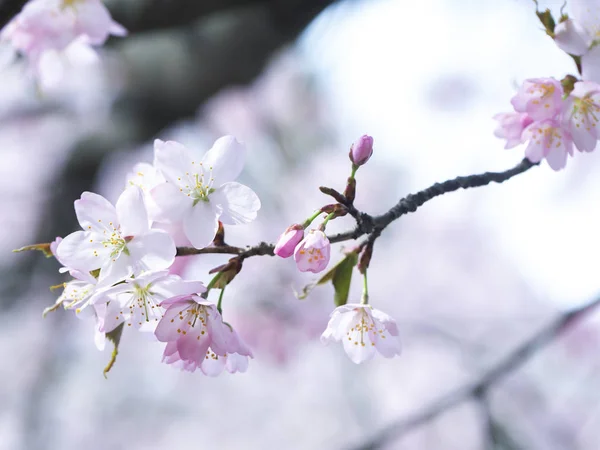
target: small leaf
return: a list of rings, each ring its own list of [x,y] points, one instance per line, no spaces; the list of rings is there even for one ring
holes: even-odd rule
[[[103,373],[104,377],[107,378],[107,374],[112,368],[116,360],[118,353],[118,348],[124,327],[124,323],[122,323],[110,332],[106,333],[106,337],[109,341],[113,343],[114,347],[112,352],[111,357],[106,367],[104,368]]]
[[[50,249],[50,243],[43,243],[39,244],[34,244],[22,247],[18,249],[13,250],[13,252],[20,252],[32,250],[42,251],[47,258],[53,257],[54,256]]]
[[[358,255],[353,252],[347,255],[336,267],[336,269],[332,279],[332,283],[335,289],[334,300],[336,306],[341,306],[347,303],[350,287],[353,269],[358,261]]]

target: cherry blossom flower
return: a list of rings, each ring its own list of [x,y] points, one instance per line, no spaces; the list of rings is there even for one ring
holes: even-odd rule
[[[322,343],[327,344],[331,342],[342,342],[345,351],[352,361],[357,364],[367,361],[373,358],[377,352],[386,358],[390,358],[400,354],[401,350],[401,345],[398,335],[397,325],[393,318],[369,305],[359,304],[346,304],[335,309],[332,313],[326,329],[321,336]]]
[[[89,272],[99,269],[99,283],[112,284],[134,274],[139,274],[145,271],[166,269],[173,263],[176,251],[172,238],[163,230],[150,230],[149,223],[141,190],[135,186],[125,190],[118,199],[115,207],[102,196],[85,191],[79,200],[75,200],[75,211],[83,231],[77,231],[64,238],[57,248],[57,255],[67,267],[84,272]]]
[[[299,224],[294,224],[287,228],[283,234],[279,238],[275,246],[274,250],[274,254],[280,257],[285,258],[291,257],[294,253],[296,247],[304,237],[304,227]]]
[[[146,273],[135,278],[127,278],[124,283],[118,284],[105,290],[102,295],[95,297],[95,303],[101,302],[108,303],[106,308],[101,331],[110,332],[123,322],[132,327],[144,331],[154,331],[158,322],[162,318],[163,310],[159,305],[164,300],[180,295],[206,292],[205,286],[199,281],[186,281],[175,275],[170,275],[168,271],[156,271]]]
[[[494,119],[499,121],[498,128],[494,131],[495,136],[506,140],[505,149],[510,149],[522,143],[522,134],[525,128],[534,121],[525,113],[520,113],[514,112],[512,113],[501,113],[494,116]]]
[[[566,100],[563,115],[563,127],[569,131],[577,150],[590,152],[594,150],[600,135],[598,123],[600,119],[600,85],[593,82],[578,82],[574,84],[574,89]]]
[[[159,341],[167,343],[163,357],[163,361],[185,370],[194,372],[198,367],[206,375],[218,375],[224,368],[231,372],[246,370],[248,357],[252,357],[251,351],[235,332],[230,325],[224,323],[215,305],[203,299],[197,295],[182,295],[163,301],[161,304],[166,310],[155,331],[155,335]]]
[[[535,122],[528,126],[523,133],[523,141],[530,141],[524,153],[530,161],[536,163],[545,159],[553,170],[560,170],[566,166],[567,155],[573,155],[573,142],[569,133],[560,124],[557,119],[548,119],[543,121]]]
[[[356,165],[360,166],[365,164],[369,160],[372,155],[373,151],[373,137],[366,135],[362,135],[352,146],[350,152],[350,158],[352,162]]]
[[[42,62],[47,51],[61,52],[68,48],[71,43],[78,40],[85,45],[102,45],[110,35],[123,36],[127,34],[126,30],[120,25],[113,21],[107,9],[100,0],[31,0],[24,7],[20,13],[11,20],[0,32],[0,40],[9,41],[15,50],[27,56],[36,74],[43,70]]]
[[[151,221],[154,221],[160,212],[160,211],[151,194],[151,190],[158,185],[166,182],[160,171],[150,164],[146,163],[138,163],[133,167],[132,171],[127,174],[126,179],[127,186],[136,186],[140,188],[144,194],[144,201],[148,211],[148,215]]]
[[[195,248],[203,248],[211,244],[217,231],[219,219],[225,225],[245,224],[254,220],[261,205],[257,196],[249,187],[233,181],[243,169],[245,158],[245,148],[230,135],[218,139],[200,161],[196,161],[186,147],[174,141],[155,141],[155,167],[161,171],[167,182],[159,185],[152,189],[152,195],[163,215],[158,219],[170,222],[182,222],[185,234]]]
[[[302,272],[309,271],[315,273],[323,271],[328,265],[330,257],[330,243],[323,231],[312,229],[295,248],[294,257],[298,270]]]
[[[537,78],[525,80],[521,86],[518,92],[511,100],[512,105],[517,112],[526,113],[534,120],[541,120],[553,118],[561,111],[562,103],[563,90],[560,82],[552,78]]]
[[[600,36],[600,4],[595,0],[576,0],[569,3],[570,12],[571,18],[557,24],[554,31],[554,39],[559,48],[568,53],[574,55],[581,57],[582,77],[584,81],[592,81],[600,83],[600,47],[598,44]]]

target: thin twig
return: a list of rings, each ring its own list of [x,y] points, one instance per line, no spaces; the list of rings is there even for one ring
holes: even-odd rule
[[[357,450],[376,450],[390,441],[399,437],[425,424],[455,406],[475,396],[482,391],[486,391],[504,376],[522,365],[539,350],[546,346],[562,333],[564,329],[585,315],[600,304],[600,297],[582,306],[561,314],[506,356],[490,369],[482,375],[478,381],[461,387],[434,402],[429,406],[409,417],[400,419],[385,427],[368,440],[360,445],[353,448]]]
[[[458,190],[484,186],[493,182],[502,183],[528,170],[537,164],[531,162],[527,159],[523,159],[517,166],[502,172],[488,172],[467,176],[458,177],[441,183],[437,183],[423,190],[402,199],[386,213],[375,217],[368,214],[354,209],[351,214],[356,218],[357,222],[355,229],[329,236],[327,237],[331,243],[335,243],[357,239],[366,234],[370,234],[373,242],[380,235],[382,231],[394,221],[407,213],[416,211],[419,207],[435,197]],[[200,249],[181,247],[177,249],[177,256],[201,254],[237,254],[243,259],[253,256],[268,255],[273,256],[274,244],[261,243],[255,246],[244,249],[238,247],[226,246],[211,247]]]

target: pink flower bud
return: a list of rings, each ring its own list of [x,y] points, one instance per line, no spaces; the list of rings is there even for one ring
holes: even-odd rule
[[[356,165],[360,166],[366,163],[370,158],[373,152],[373,138],[367,135],[362,135],[352,146],[349,155],[352,162]]]
[[[322,231],[312,229],[307,235],[297,246],[294,253],[294,257],[298,270],[305,272],[309,271],[315,273],[321,272],[327,267],[330,257],[330,242]]]
[[[294,254],[294,249],[303,238],[304,236],[304,228],[298,224],[294,224],[287,228],[283,234],[279,238],[276,244],[274,251],[275,255],[284,258],[288,258]]]

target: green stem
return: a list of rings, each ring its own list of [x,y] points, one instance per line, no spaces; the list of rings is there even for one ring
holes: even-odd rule
[[[303,228],[307,228],[322,212],[321,210],[317,210],[308,218],[302,223]]]
[[[220,293],[217,305],[217,309],[221,315],[222,317],[222,302],[224,294],[224,290],[226,289],[222,288]]]
[[[352,169],[351,173],[350,178],[355,178],[355,175],[360,166],[356,165],[357,164],[352,164]]]
[[[363,276],[363,292],[361,300],[361,304],[364,305],[370,304],[369,303],[368,285],[367,278],[367,272],[365,269]]]
[[[325,219],[319,228],[321,231],[325,231],[327,224],[335,215],[335,213],[330,213]]]
[[[212,289],[220,278],[222,274],[222,272],[219,272],[213,277],[207,286],[206,294]]]

